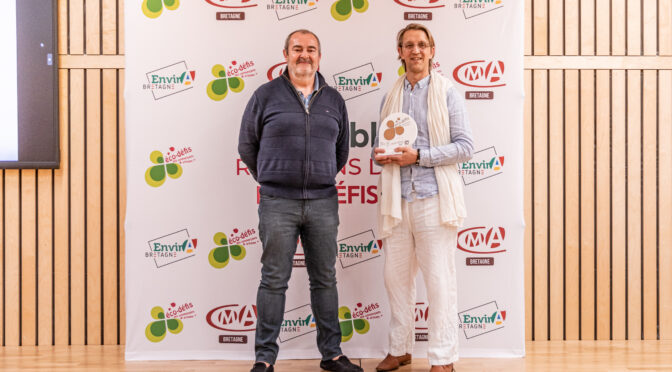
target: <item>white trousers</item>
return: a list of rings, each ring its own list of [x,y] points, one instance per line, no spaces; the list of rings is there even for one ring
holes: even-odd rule
[[[445,365],[458,361],[457,289],[455,263],[457,228],[440,225],[439,204],[439,195],[425,199],[416,199],[411,202],[402,201],[402,222],[385,241],[384,249],[385,255],[384,278],[391,309],[390,333],[389,338],[391,356],[399,356],[412,352],[415,339],[416,277],[418,266],[422,272],[428,296],[428,359],[431,365]]]

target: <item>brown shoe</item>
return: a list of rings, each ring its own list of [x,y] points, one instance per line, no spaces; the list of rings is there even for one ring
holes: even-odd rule
[[[376,370],[380,372],[389,371],[395,370],[399,368],[399,366],[404,365],[411,363],[412,358],[411,354],[406,353],[405,355],[401,356],[393,356],[390,354],[387,355],[385,359],[380,362],[376,368]]]
[[[432,365],[430,371],[431,372],[455,372],[457,371],[453,368],[453,364],[452,363],[448,365]]]

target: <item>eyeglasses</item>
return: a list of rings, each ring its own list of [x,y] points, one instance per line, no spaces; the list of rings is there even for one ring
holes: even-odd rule
[[[409,44],[404,44],[403,47],[404,50],[409,51],[415,50],[416,47],[421,50],[424,50],[430,47],[430,45],[423,42],[421,42],[417,44],[407,43]]]

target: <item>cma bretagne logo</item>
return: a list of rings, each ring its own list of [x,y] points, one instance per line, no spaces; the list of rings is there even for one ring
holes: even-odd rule
[[[351,99],[379,90],[382,77],[382,73],[376,72],[371,62],[333,75],[334,82],[334,86],[341,94],[345,100]]]
[[[336,0],[332,5],[331,10],[331,14],[334,19],[338,21],[344,21],[348,19],[352,14],[353,9],[359,13],[365,13],[369,6],[368,0]]]
[[[252,304],[245,305],[233,304],[220,306],[209,311],[206,317],[207,323],[212,327],[219,330],[234,332],[242,332],[253,331],[256,329],[257,315],[257,307]]]
[[[256,4],[256,0],[204,0],[208,3],[214,6],[224,8],[246,8],[255,7],[259,4]]]
[[[507,251],[502,246],[505,238],[506,232],[504,227],[489,227],[482,226],[464,229],[459,232],[457,238],[457,248],[465,252],[473,254],[488,254],[501,253]]]
[[[147,17],[152,18],[157,18],[162,14],[164,5],[167,10],[174,10],[178,8],[180,4],[179,0],[143,0],[142,5],[142,11]]]
[[[453,78],[459,83],[468,87],[481,88],[492,88],[505,86],[503,79],[505,68],[504,62],[498,60],[496,61],[476,60],[472,61],[466,62],[456,67],[453,72]]]
[[[419,9],[425,9],[438,8],[445,7],[444,0],[394,0],[394,2],[405,7]]]

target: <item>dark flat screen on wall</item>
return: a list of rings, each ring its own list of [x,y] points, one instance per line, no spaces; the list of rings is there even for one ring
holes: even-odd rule
[[[0,15],[0,70],[3,74],[0,92],[0,168],[58,168],[60,164],[58,118],[58,85],[56,27],[56,0],[6,0]]]

